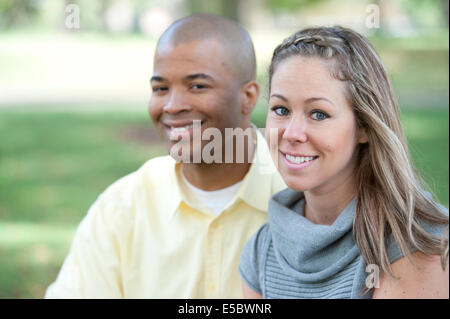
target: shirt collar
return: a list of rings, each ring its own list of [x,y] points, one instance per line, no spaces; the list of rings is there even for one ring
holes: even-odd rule
[[[253,128],[256,133],[256,151],[254,155],[253,161],[248,172],[244,178],[243,182],[239,191],[238,192],[238,196],[248,204],[262,211],[267,211],[269,198],[272,194],[272,181],[274,175],[277,171],[272,161],[266,141],[263,135],[258,131],[257,127],[252,124]]]
[[[169,189],[171,206],[169,208],[170,216],[172,217],[181,205],[185,205],[194,209],[203,212],[207,209],[200,204],[201,203],[196,203],[193,199],[188,196],[188,192],[185,188],[182,183],[181,168],[181,163],[176,162],[171,156],[171,160],[174,161],[170,170],[170,176],[171,184]]]

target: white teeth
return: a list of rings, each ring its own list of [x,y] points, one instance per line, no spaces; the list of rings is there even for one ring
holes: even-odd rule
[[[286,159],[291,162],[297,164],[299,164],[305,162],[310,161],[314,159],[314,157],[302,157],[292,156],[288,154],[286,154]]]
[[[170,127],[170,129],[174,132],[183,132],[188,130],[194,126],[191,124],[183,127]]]

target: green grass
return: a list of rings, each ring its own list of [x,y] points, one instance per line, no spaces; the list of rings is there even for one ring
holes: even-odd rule
[[[146,113],[103,113],[99,112],[81,113],[30,111],[1,111],[0,116],[0,274],[0,298],[41,298],[46,288],[55,278],[68,251],[75,229],[95,199],[106,187],[119,178],[135,170],[149,158],[165,153],[165,149],[152,132],[150,121]],[[448,141],[449,119],[448,109],[406,110],[401,114],[415,163],[441,202],[448,207],[449,197],[448,191],[449,177]],[[261,103],[252,119],[260,126],[264,126],[265,109]],[[140,138],[130,138],[131,134]]]
[[[127,113],[62,113],[35,111],[18,112],[0,112],[0,261],[0,298],[41,298],[47,285],[54,280],[63,259],[67,252],[76,227],[95,199],[106,187],[119,178],[135,170],[148,159],[166,152],[153,134],[145,140],[146,133],[153,131],[147,114]],[[145,137],[140,140],[129,139],[132,134],[140,134]]]
[[[127,129],[137,128],[144,131],[151,131],[152,127],[146,114],[95,113],[97,114],[34,112],[8,112],[0,114],[0,136],[4,137],[0,147],[0,185],[2,189],[0,196],[0,218],[14,221],[25,221],[72,225],[80,219],[76,213],[80,208],[85,210],[102,189],[119,177],[134,170],[147,159],[164,151],[161,146],[145,145],[127,140],[124,136]]]

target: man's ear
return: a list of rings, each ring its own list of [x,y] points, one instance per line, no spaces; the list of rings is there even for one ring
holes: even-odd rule
[[[241,110],[243,114],[248,115],[252,112],[255,106],[258,99],[260,90],[259,86],[254,80],[251,81],[244,84],[241,90],[241,100],[242,110]]]

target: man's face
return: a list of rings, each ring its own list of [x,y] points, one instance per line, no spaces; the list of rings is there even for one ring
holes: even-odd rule
[[[151,80],[152,94],[149,104],[149,113],[155,126],[167,142],[168,152],[183,137],[190,137],[190,146],[191,154],[199,152],[210,140],[202,141],[201,149],[193,147],[192,139],[193,135],[192,125],[194,120],[201,121],[201,132],[210,127],[219,129],[224,137],[225,128],[236,128],[242,125],[243,116],[240,105],[240,85],[235,79],[227,66],[232,61],[226,61],[227,57],[221,44],[213,40],[203,40],[184,43],[174,46],[170,44],[163,44],[157,50],[154,62],[154,73]]]

